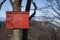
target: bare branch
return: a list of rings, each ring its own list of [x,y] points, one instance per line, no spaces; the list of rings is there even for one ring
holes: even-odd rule
[[[4,4],[6,0],[3,0],[0,5],[0,11],[1,9],[1,8],[3,4],[3,2]]]
[[[9,0],[11,4],[12,6],[13,4],[12,0]]]
[[[37,7],[35,3],[35,2],[32,1],[33,4],[35,8],[34,7],[34,12],[29,18],[30,21],[31,19],[31,18],[35,16]]]
[[[60,10],[60,4],[58,0],[56,0],[56,1],[58,5],[58,9]]]
[[[60,15],[52,6],[53,11],[56,12],[60,17]]]
[[[58,24],[59,26],[60,24],[60,23],[59,23],[54,20],[54,22]]]
[[[60,17],[60,13],[57,12],[53,7],[53,5],[51,5],[53,11],[59,15]],[[56,0],[58,4],[60,3]],[[51,3],[50,4],[52,3],[49,1],[47,1]],[[60,8],[60,5],[59,6]]]
[[[48,11],[48,12],[58,19],[59,21],[60,19],[60,18],[54,15],[52,12]]]
[[[46,9],[52,6],[48,6],[48,7],[37,8],[36,10],[40,11],[44,9]],[[31,9],[29,10],[33,10],[35,9]]]

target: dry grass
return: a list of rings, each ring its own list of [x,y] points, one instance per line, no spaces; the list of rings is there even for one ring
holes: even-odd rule
[[[54,25],[52,26],[53,25],[47,22],[43,22],[35,21],[31,21],[30,24],[30,26],[28,34],[28,40],[60,40],[60,28]],[[0,40],[9,40],[11,38],[12,34],[12,30],[8,30],[5,28],[5,24],[3,24],[1,29],[0,30]]]

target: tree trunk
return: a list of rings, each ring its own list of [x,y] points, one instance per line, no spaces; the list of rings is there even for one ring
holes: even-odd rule
[[[28,40],[28,29],[23,29],[23,36],[22,40]],[[27,0],[26,8],[25,11],[29,12],[30,11],[31,1],[32,0]]]
[[[21,36],[22,34],[21,33],[21,29],[13,29],[13,33],[12,40],[21,40]],[[13,5],[12,3],[13,11],[21,11],[21,6],[22,0],[14,0],[14,1]]]
[[[22,0],[15,0],[13,4],[13,11],[21,11],[21,6]]]
[[[29,12],[30,11],[31,1],[32,0],[27,0],[26,10],[24,10]]]
[[[13,32],[12,40],[21,40],[21,30],[19,29],[14,29]]]

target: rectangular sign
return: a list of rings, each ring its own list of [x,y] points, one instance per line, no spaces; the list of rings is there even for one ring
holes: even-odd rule
[[[9,29],[19,28],[24,29],[25,28],[29,28],[29,20],[28,16],[29,16],[28,12],[11,12],[7,11],[6,14],[6,28]]]

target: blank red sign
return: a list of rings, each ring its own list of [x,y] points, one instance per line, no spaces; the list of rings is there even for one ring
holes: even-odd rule
[[[6,28],[9,29],[20,28],[24,29],[25,28],[29,28],[29,20],[28,15],[29,17],[28,12],[6,12]]]

